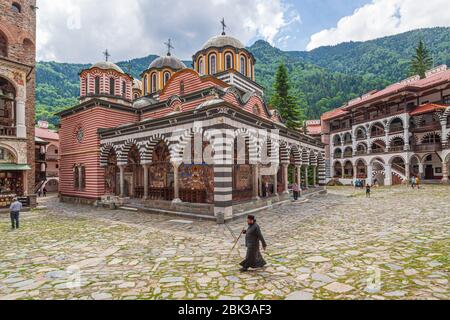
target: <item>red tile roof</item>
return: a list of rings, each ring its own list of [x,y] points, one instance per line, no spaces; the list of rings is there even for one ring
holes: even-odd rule
[[[35,136],[44,140],[59,140],[59,134],[53,130],[40,128],[35,128]]]
[[[307,128],[307,134],[312,135],[320,135],[322,132],[322,128],[321,124],[316,124],[312,125],[307,125],[306,130]]]
[[[322,121],[325,121],[333,119],[346,114],[348,113],[347,111],[343,110],[342,106],[341,108],[335,109],[331,111],[324,113],[321,118]]]
[[[436,104],[428,103],[426,104],[424,104],[416,108],[411,112],[410,113],[411,116],[415,116],[424,114],[432,112],[439,110],[443,110],[447,109],[447,106],[440,105]]]

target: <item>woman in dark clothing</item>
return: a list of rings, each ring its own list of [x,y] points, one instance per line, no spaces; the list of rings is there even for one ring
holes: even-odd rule
[[[248,271],[249,268],[261,268],[265,266],[266,262],[263,258],[260,251],[260,241],[265,251],[267,247],[267,245],[261,232],[259,225],[257,224],[254,216],[248,216],[248,224],[249,226],[247,230],[243,230],[243,232],[246,236],[245,242],[247,249],[246,259],[240,264],[242,267],[241,271],[244,272]]]

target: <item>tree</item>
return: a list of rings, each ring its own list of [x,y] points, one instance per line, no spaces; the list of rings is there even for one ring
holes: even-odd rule
[[[431,69],[433,65],[433,61],[430,55],[430,51],[426,47],[423,41],[420,40],[418,45],[412,58],[410,65],[411,75],[419,75],[422,79],[425,78],[425,74],[427,70]]]
[[[299,97],[291,93],[288,71],[284,63],[281,63],[278,68],[274,85],[274,93],[270,100],[270,104],[277,109],[285,123],[288,128],[295,129],[301,127],[301,124],[304,119],[303,111],[300,106],[299,101]]]

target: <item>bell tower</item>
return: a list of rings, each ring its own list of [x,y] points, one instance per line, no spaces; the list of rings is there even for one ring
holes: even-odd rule
[[[16,190],[17,195],[34,194],[35,178],[34,170],[35,164],[35,146],[34,142],[35,136],[35,76],[36,42],[36,0],[0,0],[0,127],[0,148],[9,150],[14,156],[13,163],[9,164],[10,169],[13,165],[17,166],[14,174],[20,187]],[[2,173],[12,176],[12,174],[4,172]],[[22,169],[20,176],[17,171]]]

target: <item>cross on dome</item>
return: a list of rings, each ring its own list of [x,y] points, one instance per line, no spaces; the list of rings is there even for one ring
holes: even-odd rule
[[[225,19],[223,18],[220,23],[221,23],[223,31],[222,34],[223,36],[226,35],[225,28],[226,30],[227,26],[225,22]]]
[[[111,56],[107,48],[104,53],[103,51],[103,55],[105,56],[105,61],[108,62],[110,56]]]
[[[167,56],[171,56],[171,49],[174,49],[174,47],[173,47],[171,39],[169,37],[168,42],[163,43],[167,46],[168,50],[167,52]]]

